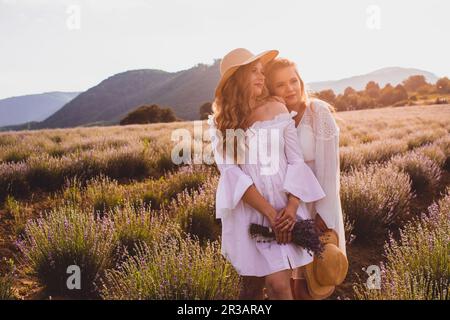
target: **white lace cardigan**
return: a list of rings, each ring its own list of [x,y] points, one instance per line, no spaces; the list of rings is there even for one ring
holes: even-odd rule
[[[300,146],[305,162],[310,166],[326,195],[323,199],[317,201],[307,206],[313,218],[318,212],[328,227],[335,230],[339,237],[339,246],[346,254],[344,225],[340,197],[340,175],[339,152],[339,136],[340,130],[329,108],[329,104],[321,100],[312,98],[307,103],[307,107],[303,116],[297,128]]]

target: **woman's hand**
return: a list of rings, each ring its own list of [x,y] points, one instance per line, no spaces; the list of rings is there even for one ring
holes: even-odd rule
[[[277,212],[273,207],[269,205],[269,206],[265,212],[263,212],[263,214],[269,221],[269,223],[272,229],[276,228],[275,227],[275,224],[276,220]]]
[[[272,229],[275,235],[276,240],[279,244],[282,240],[282,237],[285,235],[283,235],[277,230],[275,226],[276,224],[276,220],[279,213],[271,206],[270,205],[264,213],[263,211],[263,214],[269,221],[270,226]]]
[[[288,243],[292,241],[292,234],[291,232],[297,219],[296,213],[298,206],[294,205],[288,205],[288,206],[280,211],[276,218],[275,227],[276,235],[278,232],[277,242],[281,244]]]

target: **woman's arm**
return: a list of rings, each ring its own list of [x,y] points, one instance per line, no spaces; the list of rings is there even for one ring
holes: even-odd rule
[[[283,191],[296,197],[301,201],[306,202],[313,202],[321,199],[325,197],[325,194],[321,186],[309,166],[304,162],[303,155],[299,147],[299,143],[297,133],[295,126],[295,121],[289,118],[289,122],[284,129],[285,151],[288,165],[283,186]]]
[[[254,208],[266,217],[267,217],[272,227],[275,225],[275,220],[277,213],[276,211],[270,204],[261,194],[257,189],[254,184],[249,187],[242,197],[243,201]]]
[[[216,199],[217,218],[221,218],[237,206],[240,200],[242,200],[262,214],[267,217],[273,227],[275,217],[277,213],[275,209],[270,204],[261,194],[255,186],[251,177],[242,171],[238,164],[228,163],[224,160],[222,146],[221,134],[212,123],[213,119],[210,118],[209,125],[210,124],[209,132],[215,161],[220,174]]]
[[[317,201],[315,204],[316,211],[327,227],[333,229],[338,233],[339,239],[339,246],[345,253],[345,236],[342,211],[340,200],[340,174],[339,151],[339,128],[335,120],[333,115],[330,111],[327,103],[316,99],[314,105],[313,119],[315,124],[315,170],[317,178],[326,193],[326,197]]]
[[[310,202],[316,201],[326,196],[314,174],[307,164],[304,162],[303,155],[299,147],[299,143],[294,119],[290,119],[289,124],[284,128],[285,148],[285,152],[288,164],[283,187],[284,191],[288,193],[288,206],[284,209],[284,213],[277,222],[280,232],[282,232],[283,243],[290,241],[290,233],[297,218],[296,216],[298,207],[301,201]],[[284,222],[290,219],[289,223]]]

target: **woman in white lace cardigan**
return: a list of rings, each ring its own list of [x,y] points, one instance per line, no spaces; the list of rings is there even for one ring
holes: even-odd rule
[[[346,255],[344,226],[339,192],[340,188],[339,147],[339,129],[333,116],[331,106],[322,100],[313,98],[309,99],[306,93],[304,84],[293,62],[287,59],[275,58],[265,68],[266,82],[271,94],[281,97],[285,102],[289,110],[298,112],[294,119],[299,139],[299,147],[303,154],[305,162],[314,172],[326,195],[324,198],[312,203],[306,204],[311,216],[316,218],[316,222],[323,228],[329,228],[335,230],[338,235],[339,247]],[[303,278],[299,269],[293,275],[294,279]],[[299,290],[300,280],[294,286],[295,290]]]

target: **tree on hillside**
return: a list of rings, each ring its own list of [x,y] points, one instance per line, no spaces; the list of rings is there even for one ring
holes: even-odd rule
[[[208,114],[209,115],[213,113],[212,108],[212,104],[211,102],[207,102],[201,105],[199,110],[200,116],[200,120],[204,120],[208,118]]]
[[[380,89],[379,84],[373,81],[371,81],[367,83],[365,89],[367,95],[372,98],[377,99],[379,98],[380,94]]]
[[[440,78],[436,83],[436,89],[438,93],[444,93],[442,94],[449,93],[450,93],[450,79],[446,77],[442,77],[444,78]]]
[[[408,94],[406,90],[403,85],[399,84],[394,88],[394,103],[408,99]]]
[[[155,104],[150,105],[143,105],[134,110],[129,113],[120,121],[120,125],[135,124],[157,123],[160,122],[172,122],[177,120],[176,116],[171,108],[162,108]]]
[[[318,98],[327,102],[331,104],[332,105],[334,105],[336,100],[336,96],[333,90],[331,89],[327,90],[323,90],[317,93],[316,94],[317,98]]]
[[[349,86],[350,87],[347,87],[344,91],[344,96],[350,96],[354,94],[356,94],[356,90]]]
[[[394,92],[394,90],[393,86],[389,83],[382,88],[380,95],[379,101],[383,106],[387,106],[391,104],[392,104]]]
[[[173,122],[177,120],[177,118],[174,112],[171,108],[162,108],[160,112],[160,121],[158,122]]]
[[[413,92],[417,91],[420,87],[425,86],[428,84],[426,81],[425,77],[422,75],[413,75],[403,81],[403,84],[405,88],[408,92]]]
[[[408,94],[404,86],[400,84],[398,85],[394,88],[391,84],[387,84],[381,91],[381,95],[379,99],[379,101],[383,106],[387,106],[395,104],[395,103],[400,101],[407,100],[408,98]]]
[[[356,110],[358,109],[358,96],[355,92],[355,94],[346,95],[339,94],[335,101],[335,105],[334,105],[337,111],[341,111]]]

